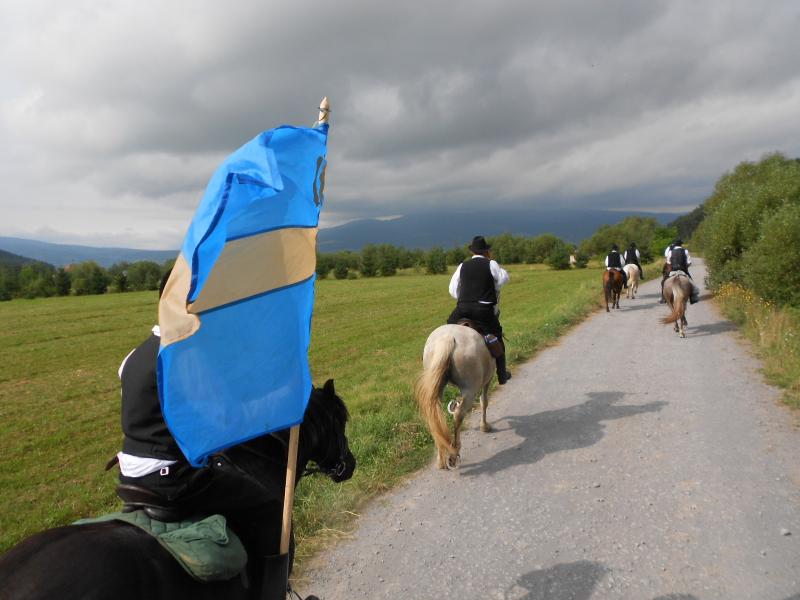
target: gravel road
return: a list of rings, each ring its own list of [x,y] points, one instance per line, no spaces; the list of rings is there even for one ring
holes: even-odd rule
[[[315,559],[299,588],[327,600],[370,598],[484,600],[578,600],[599,599],[663,600],[800,600],[800,418],[778,403],[779,391],[765,384],[754,359],[730,322],[723,319],[709,298],[689,308],[686,340],[656,321],[667,309],[658,303],[659,281],[646,281],[637,300],[622,299],[620,311],[598,312],[532,361],[514,369],[514,379],[490,397],[489,420],[496,430],[486,435],[476,430],[476,418],[463,440],[461,469],[449,473],[430,467],[364,511],[352,536]],[[694,267],[695,281],[703,282],[702,264]]]

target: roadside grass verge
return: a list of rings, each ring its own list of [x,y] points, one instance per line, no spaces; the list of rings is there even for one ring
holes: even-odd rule
[[[756,353],[763,363],[763,371],[768,381],[784,389],[783,402],[793,409],[800,410],[800,310],[789,307],[782,307],[762,299],[751,291],[735,284],[728,283],[721,286],[714,295],[724,315],[740,326],[743,333],[752,342]]]
[[[0,502],[11,509],[0,514],[0,552],[36,531],[119,508],[115,494],[116,472],[104,473],[104,464],[120,447],[118,364],[126,354],[148,336],[156,317],[156,292],[139,292],[113,295],[22,300],[0,303],[0,450],[7,466],[0,473]],[[344,536],[364,503],[431,462],[433,447],[428,433],[418,416],[411,386],[421,367],[421,351],[429,332],[445,321],[454,304],[447,294],[449,275],[433,276],[405,273],[389,278],[318,281],[310,358],[315,385],[334,377],[338,393],[345,399],[352,416],[347,433],[359,464],[352,481],[337,485],[322,477],[308,477],[301,482],[294,512],[300,562],[332,539]],[[511,282],[502,292],[500,306],[511,365],[528,358],[600,305],[600,269],[553,271],[534,265],[510,266]]]

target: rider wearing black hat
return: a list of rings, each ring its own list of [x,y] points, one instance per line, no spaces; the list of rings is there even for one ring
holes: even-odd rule
[[[618,244],[612,244],[611,250],[605,259],[605,265],[609,271],[612,270],[616,270],[621,273],[623,280],[623,287],[627,287],[627,275],[625,272],[623,267],[624,263],[623,259],[619,252]]]
[[[498,263],[489,257],[490,246],[483,236],[475,236],[468,248],[474,255],[459,265],[452,277],[449,287],[450,294],[458,301],[447,322],[456,325],[460,319],[471,319],[486,334],[494,334],[500,342],[504,353],[496,357],[498,381],[503,386],[512,376],[506,369],[505,347],[502,341],[502,328],[499,322],[497,306],[500,288],[508,282],[510,276]]]

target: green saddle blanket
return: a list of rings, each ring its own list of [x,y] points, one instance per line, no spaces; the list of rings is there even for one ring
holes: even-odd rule
[[[198,520],[189,520],[167,523],[150,518],[144,511],[138,510],[127,513],[118,512],[95,518],[82,519],[73,524],[78,525],[117,520],[136,526],[154,537],[179,563],[193,578],[205,582],[231,579],[242,571],[247,561],[247,553],[242,543],[235,533],[228,528],[225,517],[221,515],[214,515]]]

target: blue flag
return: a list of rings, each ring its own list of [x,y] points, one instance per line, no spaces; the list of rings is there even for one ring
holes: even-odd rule
[[[315,280],[317,227],[323,195],[328,124],[313,128],[281,127],[262,133],[229,156],[213,175],[185,237],[180,253],[159,304],[161,343],[158,359],[158,386],[163,415],[169,428],[187,459],[195,466],[203,465],[212,453],[266,433],[301,423],[311,390],[308,355]]]

